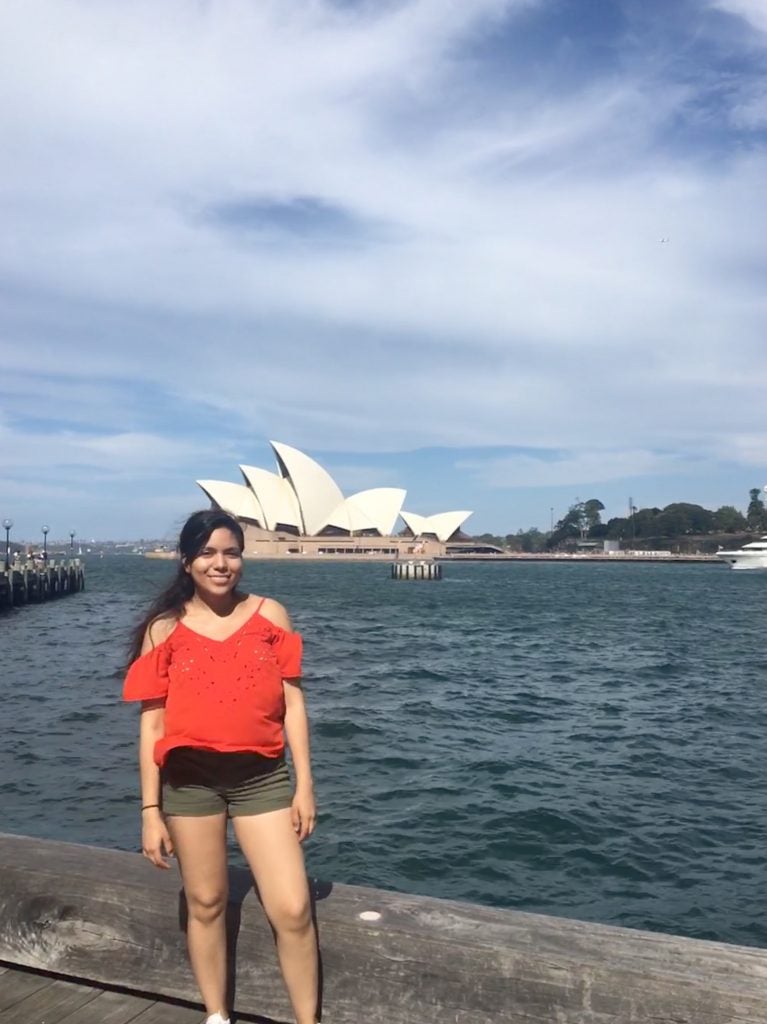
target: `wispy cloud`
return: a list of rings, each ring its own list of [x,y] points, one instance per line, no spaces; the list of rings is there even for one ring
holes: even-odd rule
[[[340,4],[316,0],[223,3],[9,0],[0,41],[0,123],[5,155],[0,187],[4,414],[15,454],[0,454],[7,475],[42,449],[100,472],[143,473],[142,449],[154,450],[163,472],[194,464],[219,477],[238,461],[254,461],[268,436],[358,462],[365,453],[431,446],[528,446],[569,453],[547,464],[512,460],[511,473],[547,486],[578,484],[578,473],[612,479],[629,463],[650,480],[709,457],[711,473],[729,448],[740,466],[741,440],[761,435],[766,213],[761,197],[765,177],[764,6],[747,0],[597,5],[585,12],[536,0]],[[492,468],[474,476],[494,488]]]
[[[735,435],[727,438],[726,445],[719,443],[717,453],[721,462],[729,462],[755,469],[767,478],[767,432],[745,435]],[[761,481],[761,476],[756,480],[757,484]]]
[[[319,239],[326,245],[334,247],[340,245],[380,240],[383,232],[376,232],[375,224],[364,222],[338,204],[333,204],[314,197],[297,196],[287,200],[241,199],[214,205],[202,211],[203,220],[243,236],[251,236],[271,244],[312,242]]]
[[[138,432],[126,432],[101,435],[50,428],[20,428],[0,423],[0,444],[3,450],[2,464],[5,472],[19,470],[49,478],[67,479],[74,485],[85,482],[97,471],[100,479],[131,480],[165,476],[171,470],[175,473],[181,467],[190,469],[205,456],[199,445],[164,436]]]
[[[746,20],[750,26],[767,35],[767,9],[761,0],[712,0],[711,6],[722,11],[738,16]]]
[[[599,451],[548,453],[538,457],[528,454],[516,454],[474,461],[459,461],[456,468],[469,471],[486,486],[495,489],[595,485],[613,481],[626,481],[650,475],[665,474],[684,475],[686,469],[683,459],[676,455],[639,450]]]

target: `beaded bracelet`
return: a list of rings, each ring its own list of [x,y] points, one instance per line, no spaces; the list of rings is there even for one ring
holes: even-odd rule
[[[147,809],[158,808],[159,810],[160,806],[159,804],[150,804],[148,805],[143,805],[141,808],[142,812]]]

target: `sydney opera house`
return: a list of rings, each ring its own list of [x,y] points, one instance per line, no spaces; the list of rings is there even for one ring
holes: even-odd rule
[[[304,452],[282,443],[270,442],[277,462],[277,472],[247,465],[239,466],[243,483],[203,479],[197,482],[213,504],[234,514],[242,524],[246,534],[246,555],[304,554],[309,555],[377,555],[389,557],[403,557],[411,554],[432,555],[444,553],[450,540],[460,535],[460,528],[472,512],[459,511],[423,516],[403,510],[406,490],[390,487],[372,488],[345,497],[331,475]]]

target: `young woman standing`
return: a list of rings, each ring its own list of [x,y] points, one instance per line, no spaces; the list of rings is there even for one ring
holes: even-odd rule
[[[244,540],[239,522],[227,513],[214,509],[193,513],[179,537],[180,566],[172,583],[157,599],[134,634],[132,660],[124,684],[124,700],[141,702],[139,755],[142,798],[142,853],[158,868],[169,867],[164,853],[177,855],[188,908],[187,939],[191,963],[208,1015],[208,1024],[229,1024],[226,991],[227,820],[231,817],[236,838],[251,869],[267,915],[276,933],[279,962],[298,1024],[315,1024],[318,998],[317,949],[301,843],[315,828],[315,811],[309,753],[309,727],[300,683],[301,639],[292,629],[286,610],[275,600],[239,592]],[[289,745],[295,778],[293,790],[284,759],[285,738]]]

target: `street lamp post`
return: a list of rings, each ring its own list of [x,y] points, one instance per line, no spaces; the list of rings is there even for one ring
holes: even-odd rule
[[[74,558],[74,539],[76,535],[76,531],[70,530],[69,534],[70,538],[70,558]]]
[[[13,520],[9,518],[5,518],[3,521],[3,526],[6,532],[5,568],[7,572],[10,568],[10,546],[9,537],[10,531],[13,526]]]
[[[633,501],[633,497],[629,496],[629,505],[630,525],[632,546],[635,540],[635,535],[636,531],[635,526],[635,515],[638,510]]]
[[[47,554],[47,536],[50,529],[48,525],[43,525],[41,529],[43,534],[44,539],[43,556],[43,562],[47,564],[48,555]]]

